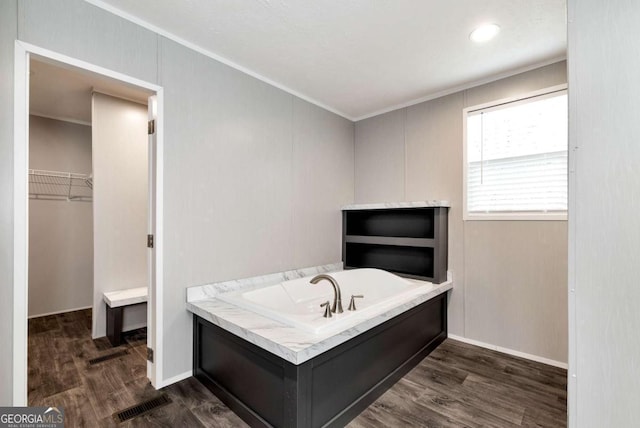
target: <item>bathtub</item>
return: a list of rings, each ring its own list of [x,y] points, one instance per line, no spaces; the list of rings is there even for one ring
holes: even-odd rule
[[[310,284],[311,276],[287,281],[254,290],[225,293],[217,296],[220,300],[257,313],[268,318],[311,334],[333,334],[356,325],[364,319],[385,311],[391,306],[398,305],[434,288],[429,282],[406,279],[380,269],[364,268],[329,273],[341,287],[343,314],[335,314],[330,318],[323,317],[324,310],[319,306],[326,301],[333,303],[334,295],[333,287],[328,281],[323,280],[316,284]],[[347,311],[352,294],[365,296],[355,300],[357,311]]]
[[[359,269],[328,273],[339,283],[342,292],[344,313],[325,319],[320,303],[333,300],[333,288],[328,281],[310,284],[312,276],[291,280],[281,279],[307,275],[294,271],[251,279],[242,284],[222,284],[208,289],[187,305],[193,313],[193,375],[252,427],[342,427],[374,401],[447,338],[447,293],[453,286],[452,277],[440,284],[402,278],[379,269]],[[363,294],[365,298],[356,300],[357,311],[347,311],[351,294]],[[306,272],[327,272],[331,269],[314,269]],[[233,291],[220,293],[232,285]]]

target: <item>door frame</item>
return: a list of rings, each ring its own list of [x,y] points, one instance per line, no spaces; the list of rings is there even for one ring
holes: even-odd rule
[[[154,350],[154,363],[147,363],[147,375],[156,389],[164,386],[162,373],[163,359],[162,323],[163,319],[163,141],[164,134],[163,124],[163,87],[111,70],[24,42],[15,40],[14,74],[14,230],[13,245],[13,359],[12,363],[13,383],[13,406],[27,406],[27,390],[28,368],[27,362],[28,328],[27,316],[28,306],[29,199],[28,195],[29,137],[29,78],[30,60],[32,56],[48,59],[121,81],[154,92],[156,97],[155,138],[155,166],[149,177],[154,178],[155,186],[149,185],[150,200],[152,200],[150,216],[156,215],[152,223],[154,238],[154,248],[150,250],[148,259],[149,279],[149,295],[147,304],[148,334],[147,344]]]

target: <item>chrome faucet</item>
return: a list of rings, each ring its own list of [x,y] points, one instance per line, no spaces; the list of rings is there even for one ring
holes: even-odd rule
[[[316,284],[322,280],[327,280],[332,284],[334,292],[334,300],[333,304],[331,308],[331,312],[336,313],[343,313],[343,310],[341,300],[341,291],[339,286],[336,280],[332,277],[328,275],[324,274],[320,274],[311,279],[310,282],[312,284]]]

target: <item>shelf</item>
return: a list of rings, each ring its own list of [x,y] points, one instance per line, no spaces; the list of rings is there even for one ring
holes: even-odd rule
[[[448,208],[440,206],[422,207],[401,207],[396,204],[386,204],[392,206],[387,208],[348,210],[343,211],[343,260],[345,268],[380,268],[407,277],[431,281],[437,284],[446,280],[447,272],[448,218]]]
[[[346,235],[373,236],[404,238],[421,238],[434,239],[434,208],[413,208],[405,209],[372,210],[348,211],[344,212],[346,219]]]
[[[402,274],[409,274],[424,278],[429,278],[433,277],[434,267],[434,249],[429,247],[416,247],[385,245],[353,243],[346,243],[346,255],[345,265],[357,268],[378,268]]]
[[[91,175],[76,173],[56,171],[39,170],[31,169],[29,172],[29,198],[34,199],[80,201],[92,201],[92,190],[93,184]]]
[[[347,243],[372,244],[376,244],[392,246],[422,247],[433,247],[435,242],[434,239],[422,238],[391,237],[379,236],[348,235],[347,235],[345,239]]]

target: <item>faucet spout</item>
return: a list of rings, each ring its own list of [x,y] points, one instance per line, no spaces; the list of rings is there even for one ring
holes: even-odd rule
[[[334,299],[333,304],[331,308],[331,312],[336,313],[343,313],[341,298],[341,291],[339,286],[337,282],[334,278],[329,275],[325,274],[320,274],[311,279],[310,282],[312,284],[316,284],[322,280],[326,280],[331,283],[334,291]]]

